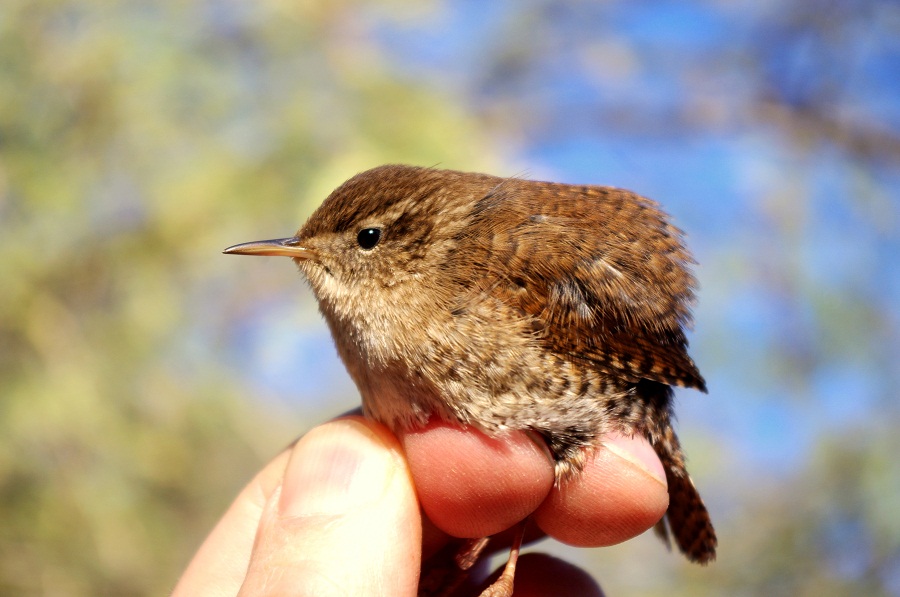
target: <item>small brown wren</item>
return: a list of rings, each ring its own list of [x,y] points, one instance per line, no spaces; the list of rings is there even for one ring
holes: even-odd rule
[[[227,248],[226,253],[291,256],[310,283],[342,359],[360,391],[365,414],[396,430],[420,425],[433,415],[493,434],[509,430],[532,430],[544,437],[556,461],[556,477],[561,482],[580,471],[587,455],[606,433],[641,434],[649,440],[664,465],[671,500],[665,517],[656,528],[666,541],[670,531],[678,548],[692,561],[704,563],[714,560],[717,541],[706,509],[685,468],[684,456],[673,427],[672,385],[705,390],[705,383],[688,352],[684,328],[690,324],[694,279],[688,268],[693,261],[677,230],[656,203],[626,190],[599,186],[579,186],[390,164],[358,174],[335,190],[292,238],[247,243]]]

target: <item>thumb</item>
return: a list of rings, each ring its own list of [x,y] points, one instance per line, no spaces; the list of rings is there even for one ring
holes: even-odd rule
[[[421,561],[421,519],[410,474],[400,446],[392,434],[383,426],[358,417],[350,417],[327,423],[311,431],[295,444],[286,467],[282,484],[267,501],[258,529],[246,577],[239,596],[276,595],[361,595],[416,595]]]

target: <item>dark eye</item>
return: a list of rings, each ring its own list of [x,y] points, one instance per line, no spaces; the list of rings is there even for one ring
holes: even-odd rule
[[[367,228],[360,231],[357,236],[357,241],[360,247],[365,250],[369,250],[375,247],[378,243],[381,237],[381,229],[377,228]]]

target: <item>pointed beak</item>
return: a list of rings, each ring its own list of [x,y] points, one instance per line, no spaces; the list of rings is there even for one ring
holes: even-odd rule
[[[250,242],[239,244],[226,248],[222,253],[229,254],[234,254],[264,256],[285,256],[305,260],[315,258],[315,252],[310,248],[302,246],[300,240],[295,237],[290,238],[276,239]]]

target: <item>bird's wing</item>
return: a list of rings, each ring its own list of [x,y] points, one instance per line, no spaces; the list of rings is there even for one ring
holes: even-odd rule
[[[496,186],[477,203],[465,231],[460,235],[457,256],[476,272],[478,291],[485,292],[533,320],[535,333],[549,350],[635,383],[642,379],[706,390],[704,381],[688,354],[684,327],[690,326],[694,279],[689,270],[692,259],[682,243],[681,232],[669,223],[655,202],[617,188],[526,182],[510,179]]]

